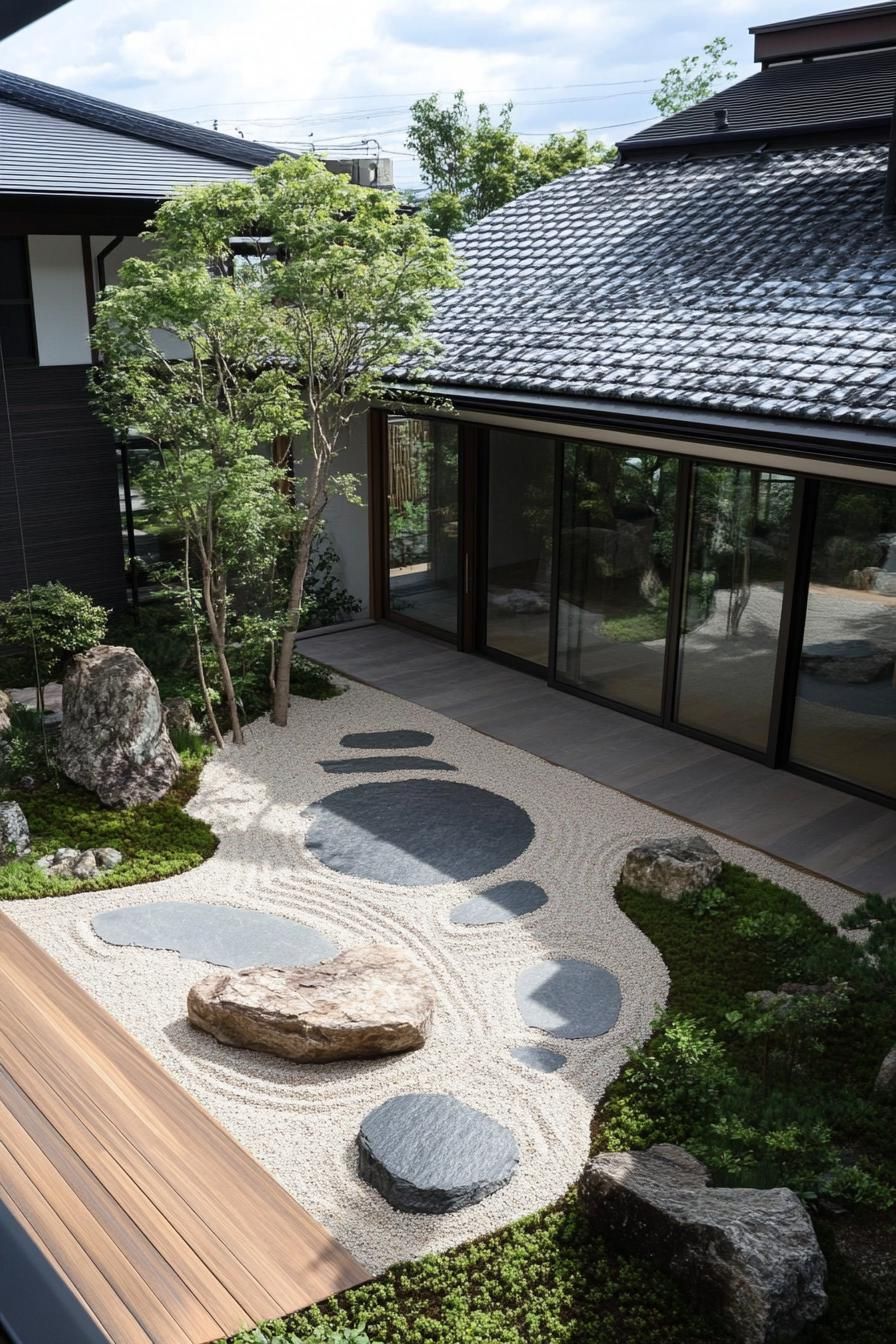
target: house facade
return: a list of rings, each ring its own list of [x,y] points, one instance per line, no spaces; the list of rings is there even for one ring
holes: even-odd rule
[[[451,413],[413,413],[414,383],[396,385],[402,408],[383,406],[370,417],[371,614],[451,641],[460,649],[512,664],[565,691],[876,800],[896,801],[896,228],[896,153],[890,143],[896,72],[896,6],[888,4],[754,29],[758,74],[621,144],[618,164],[581,171],[512,202],[456,239],[464,264],[463,288],[439,298],[434,329],[442,347],[426,379],[429,391],[452,405]]]

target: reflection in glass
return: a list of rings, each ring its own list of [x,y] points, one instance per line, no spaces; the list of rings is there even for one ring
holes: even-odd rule
[[[563,446],[557,677],[627,705],[659,715],[661,704],[672,557],[677,475],[676,459],[655,454],[635,454],[619,448],[591,443],[569,442]]]
[[[548,659],[550,618],[551,560],[555,452],[552,440],[525,434],[497,431],[490,434],[489,461],[486,644],[490,647],[546,667]]]
[[[896,524],[896,489],[830,481],[820,485],[791,749],[792,760],[889,796],[896,796]]]
[[[458,597],[459,499],[458,488],[458,429],[456,424],[426,419],[390,417],[388,423],[388,476],[387,493],[389,544],[389,605],[391,611],[453,634],[457,630]]]
[[[750,468],[705,464],[695,466],[691,506],[691,531],[682,626],[677,714],[680,723],[762,751],[767,748],[790,534],[794,478]]]

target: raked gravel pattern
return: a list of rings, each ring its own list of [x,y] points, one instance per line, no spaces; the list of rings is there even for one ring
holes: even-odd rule
[[[206,767],[190,812],[210,822],[221,841],[217,853],[197,870],[153,884],[4,905],[4,911],[53,956],[150,1051],[263,1165],[371,1271],[475,1238],[557,1199],[578,1175],[587,1155],[592,1108],[625,1061],[627,1048],[643,1040],[667,993],[667,971],[655,948],[618,909],[612,894],[626,851],[646,839],[678,833],[688,828],[655,809],[428,710],[353,682],[346,694],[326,702],[294,701],[287,731],[261,720],[249,729],[246,747],[224,749]],[[293,918],[316,929],[343,949],[373,941],[403,947],[416,956],[436,982],[437,1005],[431,1039],[423,1049],[400,1057],[306,1066],[222,1045],[186,1022],[186,992],[210,967],[167,951],[110,946],[94,934],[90,921],[97,911],[163,900],[232,904]],[[458,780],[510,797],[534,821],[535,839],[512,863],[471,881],[401,888],[342,875],[324,867],[303,847],[304,807],[332,792],[336,782],[317,762],[352,754],[339,744],[346,733],[397,729],[432,733],[432,746],[412,749],[458,765]],[[509,1128],[520,1147],[520,1166],[508,1185],[478,1205],[444,1215],[398,1213],[357,1177],[356,1137],[363,1115],[400,1092],[448,1092]],[[559,957],[595,961],[619,978],[622,1010],[614,1026],[602,1037],[561,1042],[566,1063],[554,1073],[540,1073],[511,1054],[516,1047],[555,1046],[556,1039],[523,1024],[514,998],[518,974],[538,962]],[[828,919],[836,919],[856,902],[853,893],[703,831],[726,858],[792,888]],[[548,902],[521,919],[476,927],[451,922],[454,907],[501,881],[534,880],[546,890]],[[358,775],[359,782],[402,775]]]

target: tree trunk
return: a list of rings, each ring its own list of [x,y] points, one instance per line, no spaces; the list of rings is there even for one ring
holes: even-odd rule
[[[312,539],[317,520],[309,518],[303,529],[290,584],[289,603],[285,627],[277,661],[271,719],[275,725],[285,727],[288,721],[291,678],[295,638],[298,628]]]
[[[222,689],[230,720],[233,742],[237,745],[244,745],[244,737],[239,715],[239,711],[226,653],[225,643],[219,618],[211,592],[211,577],[203,563],[202,585],[204,605],[221,677]]]

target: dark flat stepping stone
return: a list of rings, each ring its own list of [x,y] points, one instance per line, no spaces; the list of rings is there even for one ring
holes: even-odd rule
[[[261,965],[280,967],[313,965],[336,956],[340,949],[330,940],[312,928],[287,918],[254,910],[228,906],[186,902],[156,902],[97,913],[92,920],[93,932],[110,944],[178,952],[183,958],[238,969]]]
[[[532,881],[516,880],[496,885],[453,909],[450,916],[451,922],[466,925],[484,925],[511,921],[538,909],[547,902],[547,896],[542,887]]]
[[[335,792],[309,806],[303,814],[311,820],[305,846],[326,866],[342,874],[402,886],[432,885],[451,880],[466,880],[500,868],[513,861],[528,847],[534,836],[534,826],[527,812],[507,798],[476,786],[446,780],[415,779],[404,781],[364,783]]]
[[[565,1039],[577,1039],[598,1036],[606,1033],[616,1024],[621,1006],[620,985],[615,975],[595,963],[572,959],[543,960],[519,973],[516,986],[517,1006],[526,1025]]]
[[[513,1058],[535,1071],[543,1073],[552,1073],[560,1069],[567,1062],[566,1056],[544,1047],[534,1046],[513,1047],[510,1052]]]
[[[388,730],[382,731],[363,732],[347,734],[340,741],[340,745],[347,748],[374,749],[395,749],[409,747],[420,747],[432,745],[434,738],[430,733],[414,730]]]
[[[444,1093],[409,1093],[392,1098],[367,1114],[362,1122],[358,1137],[359,1174],[395,1208],[410,1212],[443,1214],[472,1205],[488,1197],[509,1182],[519,1162],[519,1147],[510,1131],[487,1115]]]
[[[443,761],[419,756],[409,755],[405,756],[376,756],[319,761],[318,764],[329,774],[381,773],[391,771],[433,771],[456,772],[457,766]]]

